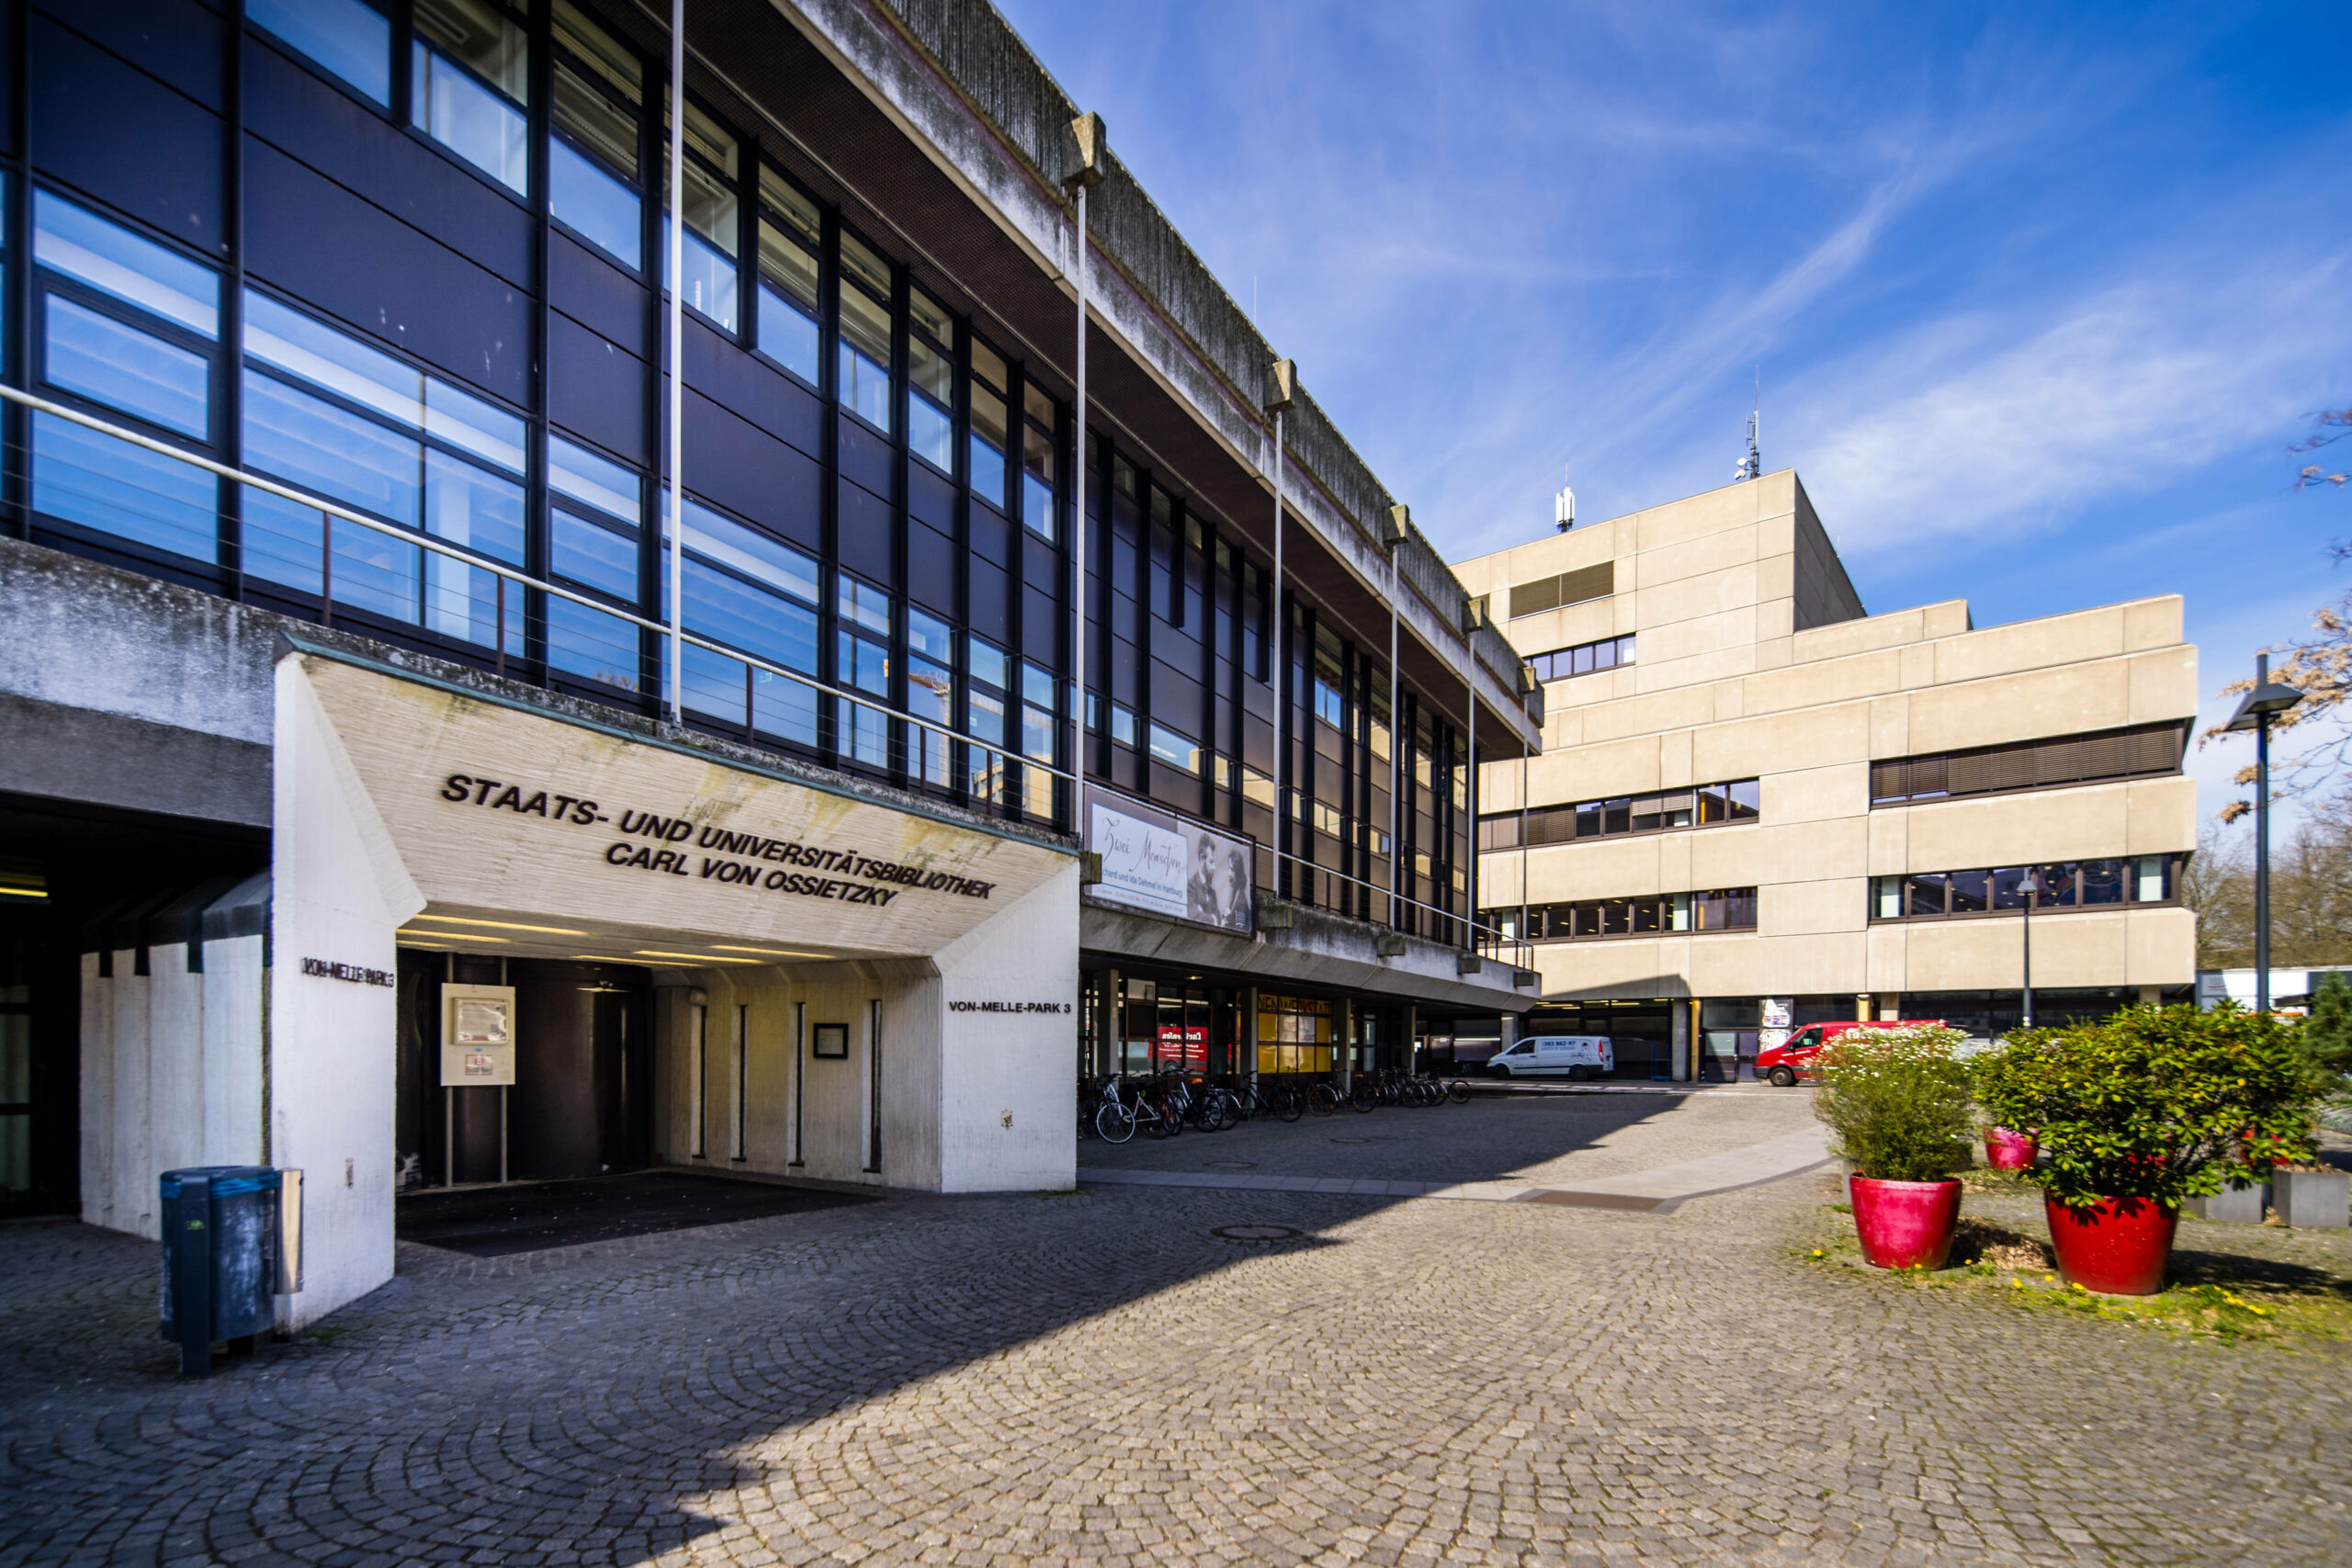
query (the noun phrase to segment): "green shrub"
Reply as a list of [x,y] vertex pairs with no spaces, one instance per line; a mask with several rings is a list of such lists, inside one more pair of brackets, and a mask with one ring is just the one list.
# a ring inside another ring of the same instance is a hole
[[2208,1013],[2188,1006],[2132,1008],[2099,1023],[2020,1032],[1979,1063],[1977,1095],[1995,1122],[2037,1134],[2046,1162],[2024,1173],[2061,1202],[2080,1208],[2110,1197],[2141,1197],[2168,1205],[2259,1182],[2274,1166],[2311,1159],[2310,1119],[2319,1090],[2298,1049],[2298,1026],[2273,1015],[2254,1015],[2225,1002]]
[[2340,973],[2325,974],[2312,997],[2309,1015],[2302,1027],[2299,1047],[2324,1093],[2337,1097],[2352,1091],[2352,988]]
[[1810,1068],[1817,1082],[1815,1112],[1833,1132],[1833,1151],[1865,1179],[1928,1182],[1943,1179],[1967,1162],[1972,1124],[1970,1071],[1953,1052],[1966,1038],[1960,1031],[1939,1027],[1865,1027],[1832,1036]]

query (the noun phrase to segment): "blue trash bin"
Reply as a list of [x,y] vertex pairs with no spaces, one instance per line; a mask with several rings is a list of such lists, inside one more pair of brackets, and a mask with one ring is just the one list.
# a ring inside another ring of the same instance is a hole
[[281,1172],[267,1167],[223,1166],[167,1170],[160,1179],[162,1227],[161,1335],[180,1345],[182,1375],[201,1376],[209,1371],[212,1345],[226,1340],[249,1349],[254,1337],[274,1326],[274,1296],[280,1288],[279,1252]]

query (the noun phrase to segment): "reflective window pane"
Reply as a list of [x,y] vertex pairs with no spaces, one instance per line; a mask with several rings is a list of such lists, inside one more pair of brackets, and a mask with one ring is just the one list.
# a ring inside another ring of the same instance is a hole
[[633,623],[551,594],[546,595],[547,658],[551,669],[630,691],[638,690],[641,662],[639,630]]
[[423,457],[417,442],[266,376],[248,371],[243,378],[243,452],[247,466],[352,507],[413,527],[418,521]]
[[552,215],[589,242],[634,270],[643,266],[639,198],[638,193],[561,139],[549,143],[549,199]]
[[892,271],[887,262],[853,234],[843,231],[840,237],[840,258],[844,276],[854,279],[880,298],[888,299],[892,292]]
[[548,481],[552,491],[608,515],[636,525],[641,516],[642,480],[637,473],[557,435],[548,435]]
[[891,629],[891,598],[886,592],[842,573],[839,580],[838,615],[844,624],[868,630],[887,638]]
[[908,640],[910,650],[942,661],[952,660],[954,634],[947,623],[920,609],[910,606],[908,613]]
[[243,353],[412,428],[423,423],[424,376],[397,360],[250,289],[245,294]]
[[760,195],[762,200],[775,217],[812,252],[821,247],[821,219],[817,208],[794,186],[772,167],[763,166],[760,170]]
[[816,316],[763,282],[758,292],[757,346],[760,352],[811,385],[817,381],[820,371],[819,349],[820,331]]
[[518,475],[524,470],[526,427],[524,419],[429,377],[424,387],[424,427],[428,435],[467,450]]
[[815,610],[761,589],[688,555],[683,565],[686,630],[737,648],[781,667],[813,673],[818,666],[818,621]]
[[210,270],[47,192],[34,192],[34,254],[36,262],[208,338],[218,336],[219,279]]
[[686,505],[685,549],[741,572],[765,586],[791,594],[812,606],[818,600],[818,574],[815,560],[799,550],[690,502]]
[[382,107],[390,105],[390,27],[386,16],[357,0],[247,0],[243,13],[251,22],[272,33]]
[[527,124],[523,107],[528,100],[528,50],[525,32],[486,0],[416,0],[412,62],[412,119],[421,130],[518,194],[527,190]]
[[37,411],[32,417],[31,505],[41,513],[209,564],[218,557],[217,480],[211,473]]
[[209,436],[209,362],[198,355],[53,294],[45,298],[44,379],[56,388],[103,402],[149,423],[202,440]]
[[429,449],[425,453],[425,490],[424,529],[436,537],[519,567],[525,562],[525,492],[519,484],[447,454]]
[[976,635],[967,634],[967,670],[972,678],[1001,690],[1009,689],[1009,661],[1004,652]]
[[[1004,400],[975,378],[971,390],[969,457],[970,461],[969,483],[972,493],[1001,507],[1003,503],[1006,479],[1005,445],[1009,432]],[[976,362],[979,350],[975,344]]]
[[633,604],[639,600],[639,548],[638,540],[558,510],[550,517],[550,561],[558,576]]

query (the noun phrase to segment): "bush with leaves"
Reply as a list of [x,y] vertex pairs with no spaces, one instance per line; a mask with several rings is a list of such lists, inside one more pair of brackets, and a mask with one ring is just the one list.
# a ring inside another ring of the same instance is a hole
[[1815,1113],[1834,1134],[1833,1151],[1864,1179],[1905,1181],[1939,1181],[1968,1162],[1972,1125],[1970,1070],[1954,1052],[1967,1038],[1961,1031],[1939,1026],[1864,1026],[1831,1036],[1809,1068],[1817,1082]]
[[2226,1001],[2210,1012],[2187,1006],[2132,1008],[2098,1023],[2018,1032],[1978,1064],[1978,1098],[1995,1122],[2037,1134],[2045,1162],[2021,1173],[2069,1207],[2086,1207],[2108,1198],[2137,1197],[2169,1205],[2260,1182],[2274,1166],[2312,1159],[2311,1115],[2320,1093],[2298,1050],[2299,1029],[2292,1021],[2242,1010]]
[[2301,1049],[2306,1063],[2316,1076],[2323,1093],[2332,1098],[2352,1094],[2352,987],[2340,973],[2323,975],[2301,1030]]

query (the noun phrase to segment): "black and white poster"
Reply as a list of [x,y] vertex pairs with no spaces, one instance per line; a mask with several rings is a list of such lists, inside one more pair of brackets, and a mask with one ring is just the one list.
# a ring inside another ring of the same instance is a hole
[[1249,840],[1221,832],[1132,798],[1089,789],[1085,846],[1102,857],[1102,883],[1087,890],[1091,897],[1152,913],[1246,934],[1253,930],[1253,846]]

